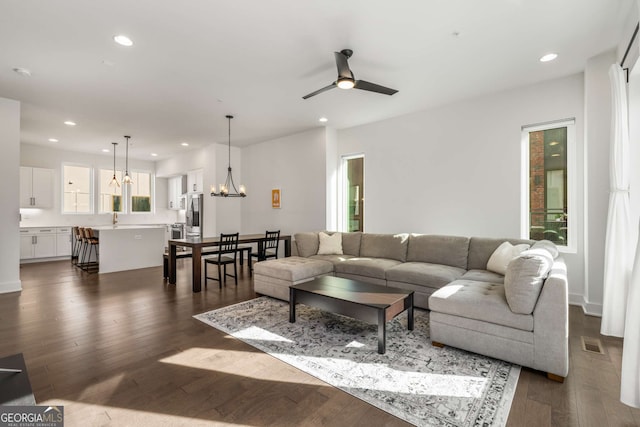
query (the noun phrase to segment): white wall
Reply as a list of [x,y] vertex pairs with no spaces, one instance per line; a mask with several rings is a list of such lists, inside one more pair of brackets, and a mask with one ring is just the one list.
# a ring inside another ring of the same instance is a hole
[[[74,152],[27,144],[21,144],[19,165],[52,169],[55,171],[53,187],[54,197],[54,207],[50,209],[21,209],[22,215],[21,227],[44,226],[103,225],[112,223],[112,214],[61,214],[62,192],[62,187],[61,183],[63,163],[74,163],[91,166],[96,171],[102,168],[113,170],[113,154],[106,155]],[[140,213],[130,214],[118,214],[118,222],[124,224],[172,223],[176,221],[176,211],[167,209],[167,180],[162,178],[155,181],[155,213],[145,214]],[[155,162],[129,159],[129,170],[145,170],[155,173]],[[116,157],[116,163],[119,170],[124,164],[124,157]]]
[[[407,232],[496,237],[520,237],[521,184],[521,126],[566,118],[575,117],[578,159],[583,156],[583,74],[576,74],[568,77],[466,100],[453,104],[362,126],[338,131],[338,156],[364,152],[365,158],[365,231],[386,233]],[[569,269],[570,293],[583,295],[584,252],[582,236],[579,237],[577,254],[564,254]],[[583,201],[580,196],[575,220],[581,228],[583,219],[581,208]],[[582,176],[582,165],[579,161],[578,177]]]
[[601,315],[602,311],[604,267],[604,252],[610,183],[609,172],[611,107],[610,84],[608,73],[610,65],[616,61],[615,51],[611,50],[588,60],[585,69],[585,125],[586,169],[585,182],[588,189],[585,202],[586,220],[585,233],[587,237],[586,248],[585,274],[583,307],[588,314]]
[[2,238],[0,242],[0,293],[21,291],[21,284],[19,270],[19,249],[20,244],[19,229],[19,184],[20,144],[20,103],[9,99],[0,98],[0,145],[2,149],[2,156],[0,156],[0,167],[4,184],[0,188],[0,196],[3,205],[0,211],[0,234]]
[[[327,165],[326,158],[327,131],[325,127],[245,147],[242,151],[242,166],[244,182],[247,187],[248,197],[243,201],[242,218],[242,233],[263,233],[267,230],[280,229],[283,234],[291,234],[302,231],[323,230],[326,225],[326,187],[327,183],[326,172]],[[272,209],[271,204],[271,192],[272,188],[281,188],[282,204],[281,209]]]

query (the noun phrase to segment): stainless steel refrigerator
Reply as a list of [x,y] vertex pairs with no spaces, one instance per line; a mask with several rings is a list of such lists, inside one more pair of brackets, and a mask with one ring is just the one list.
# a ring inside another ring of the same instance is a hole
[[200,194],[188,194],[187,198],[186,221],[186,238],[199,237],[203,237],[203,194],[199,193]]

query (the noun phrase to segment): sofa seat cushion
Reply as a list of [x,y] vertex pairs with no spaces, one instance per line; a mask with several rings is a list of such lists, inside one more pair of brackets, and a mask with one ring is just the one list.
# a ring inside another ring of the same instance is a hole
[[476,269],[467,271],[461,278],[463,279],[483,282],[498,283],[504,283],[504,276],[500,274],[491,271],[478,269]]
[[527,331],[533,331],[534,320],[532,315],[519,314],[512,312],[506,300],[503,284],[476,281],[459,279],[441,288],[432,294],[429,299],[429,306],[432,311],[448,314],[465,318],[475,319],[496,324]]
[[355,275],[380,279],[385,280],[385,272],[390,268],[402,263],[394,259],[353,257],[334,265],[336,273]]
[[340,263],[352,258],[354,258],[354,256],[350,255],[342,254],[344,255],[313,255],[308,258],[313,259],[325,261],[328,261],[334,264]]
[[295,282],[306,279],[332,273],[333,271],[333,264],[327,261],[298,257],[286,257],[284,258],[269,260],[259,262],[254,265],[254,274],[280,279],[291,282]]
[[435,288],[439,288],[449,283],[462,277],[465,272],[465,269],[439,264],[435,264],[420,262],[407,262],[394,266],[386,271],[386,279],[389,281],[409,283]]

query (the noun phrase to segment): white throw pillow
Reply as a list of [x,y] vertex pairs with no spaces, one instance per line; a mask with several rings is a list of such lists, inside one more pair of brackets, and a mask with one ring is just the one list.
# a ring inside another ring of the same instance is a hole
[[505,275],[509,262],[515,258],[531,246],[527,244],[519,244],[514,246],[509,242],[505,241],[494,251],[488,261],[486,269],[500,274]]
[[317,254],[320,255],[343,255],[342,242],[342,233],[335,233],[332,235],[323,232],[319,232],[319,248]]

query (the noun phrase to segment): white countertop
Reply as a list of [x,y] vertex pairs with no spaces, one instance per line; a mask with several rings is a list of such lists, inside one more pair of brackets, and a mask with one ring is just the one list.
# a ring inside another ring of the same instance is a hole
[[165,228],[167,225],[155,225],[151,224],[147,225],[135,225],[123,224],[121,225],[118,224],[114,225],[106,225],[90,227],[94,230],[102,231],[105,230],[124,230],[131,229],[129,230],[146,229],[152,229]]

